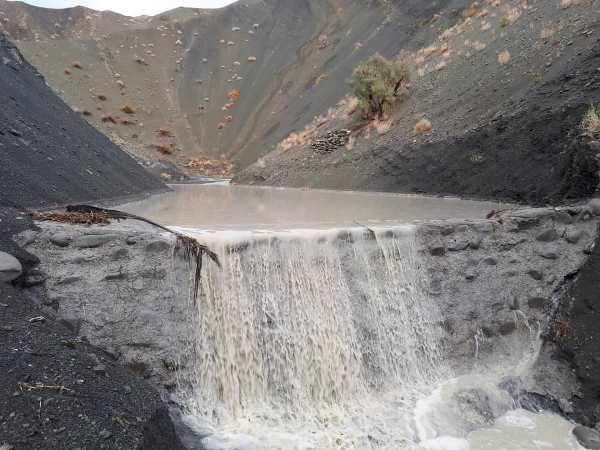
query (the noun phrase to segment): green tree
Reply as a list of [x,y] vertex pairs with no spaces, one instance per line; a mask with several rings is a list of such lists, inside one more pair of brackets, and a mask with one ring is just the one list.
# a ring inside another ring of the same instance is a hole
[[352,86],[359,103],[359,107],[368,118],[384,118],[391,109],[398,101],[402,101],[408,94],[406,86],[409,80],[409,72],[407,66],[398,61],[390,61],[378,54],[376,54],[355,68],[352,77]]

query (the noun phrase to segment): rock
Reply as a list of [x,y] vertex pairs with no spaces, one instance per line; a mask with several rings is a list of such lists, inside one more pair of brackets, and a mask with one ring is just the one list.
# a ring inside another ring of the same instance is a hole
[[587,206],[588,210],[590,211],[592,215],[596,216],[600,216],[600,198],[594,198],[589,201],[589,202]]
[[469,247],[474,250],[476,250],[480,249],[482,244],[483,240],[481,237],[475,237],[469,241]]
[[25,230],[19,237],[19,244],[23,247],[25,247],[29,245],[35,241],[39,233],[39,232],[32,230]]
[[93,368],[93,372],[98,375],[106,375],[107,371],[106,366],[103,364],[98,364]]
[[508,303],[509,308],[514,311],[519,310],[520,310],[520,303],[517,297],[512,297],[512,298]]
[[558,401],[558,403],[559,407],[563,413],[568,414],[572,414],[574,411],[572,404],[566,399],[561,397]]
[[463,251],[467,249],[469,247],[470,243],[467,241],[453,241],[448,247],[448,251],[453,252]]
[[526,272],[532,278],[537,281],[539,281],[543,279],[544,275],[542,271],[536,269],[532,269]]
[[74,246],[81,249],[88,248],[96,248],[102,246],[119,238],[119,235],[109,234],[102,235],[85,235],[78,238],[74,241]]
[[126,244],[131,246],[137,244],[138,240],[137,238],[133,236],[130,236],[126,238]]
[[156,240],[146,245],[145,250],[146,252],[153,253],[160,253],[165,252],[171,249],[171,244],[168,242],[164,240]]
[[68,247],[72,240],[70,236],[65,233],[56,233],[49,238],[50,242],[59,247]]
[[112,437],[112,433],[110,431],[106,430],[103,430],[99,432],[99,436],[103,439],[106,440]]
[[595,450],[600,449],[600,433],[593,429],[581,425],[577,425],[572,432],[576,438],[580,445],[581,445],[585,448]]
[[491,257],[487,257],[482,260],[483,265],[484,264],[490,266],[494,266],[498,264],[498,262],[495,258]]
[[46,282],[47,278],[47,275],[40,271],[35,269],[28,273],[24,281],[25,287],[32,287],[40,285]]
[[121,248],[116,251],[111,255],[111,259],[115,260],[119,260],[128,258],[129,254],[129,251],[125,248]]
[[0,251],[0,282],[9,282],[14,280],[19,277],[22,273],[23,269],[21,263],[13,256],[7,253]]
[[564,211],[558,211],[556,214],[555,219],[558,223],[565,224],[565,225],[572,224],[574,220],[573,218],[568,212]]
[[547,302],[547,299],[543,297],[532,297],[528,299],[527,303],[530,308],[535,309],[543,309]]
[[467,270],[465,273],[465,279],[469,281],[473,281],[477,278],[478,274],[475,271],[471,270]]
[[568,230],[565,236],[565,240],[569,243],[572,244],[576,244],[580,241],[584,234],[584,230]]
[[443,246],[434,246],[429,249],[430,254],[433,256],[444,256],[446,252],[446,248]]
[[556,252],[547,250],[549,251],[541,251],[539,254],[542,258],[552,260],[556,260],[558,259],[558,255]]
[[126,280],[128,277],[126,273],[122,272],[117,272],[106,275],[103,279],[103,281],[113,281]]
[[501,323],[498,327],[498,333],[503,336],[505,336],[514,333],[516,330],[516,325],[514,321],[506,321],[508,322]]
[[536,240],[542,242],[551,242],[555,241],[559,239],[559,235],[555,229],[548,229],[540,233],[536,238]]

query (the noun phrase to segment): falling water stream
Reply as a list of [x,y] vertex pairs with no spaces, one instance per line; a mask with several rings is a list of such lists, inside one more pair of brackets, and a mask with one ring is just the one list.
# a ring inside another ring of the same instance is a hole
[[[547,449],[566,450],[579,448],[570,433],[573,425],[554,415],[525,413],[497,384],[502,377],[527,371],[538,347],[536,332],[515,351],[515,362],[500,361],[497,370],[457,375],[450,371],[442,338],[443,315],[421,285],[421,266],[414,225],[393,225],[387,217],[373,217],[373,211],[354,209],[354,216],[369,227],[346,224],[353,218],[350,208],[340,227],[331,227],[329,217],[310,228],[292,227],[278,219],[266,227],[265,217],[245,216],[246,224],[227,229],[183,219],[170,223],[208,244],[221,257],[222,270],[209,263],[204,269],[197,303],[190,302],[191,332],[185,365],[187,370],[181,372],[179,399],[189,413],[185,420],[203,436],[202,444],[207,450],[331,450],[335,449],[512,450]],[[496,420],[472,431],[461,426],[473,413],[454,402],[456,392],[466,389],[484,393],[487,404],[498,412]],[[155,201],[149,209],[135,203],[127,209],[169,223],[161,214],[148,214],[150,210],[170,207]],[[491,204],[455,204],[458,215],[481,214]],[[205,204],[178,204],[186,218],[195,215],[189,209],[208,211]],[[427,199],[423,199],[423,218],[428,218]],[[231,190],[220,190],[212,193],[231,195]],[[247,225],[253,220],[260,222],[260,227]]]

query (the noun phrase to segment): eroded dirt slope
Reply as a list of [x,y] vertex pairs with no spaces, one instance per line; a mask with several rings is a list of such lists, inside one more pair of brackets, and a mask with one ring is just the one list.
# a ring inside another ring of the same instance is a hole
[[[177,9],[155,17],[130,18],[78,8],[54,12],[17,3],[0,2],[0,23],[23,51],[48,79],[50,85],[91,123],[144,160],[166,159],[184,166],[197,157],[233,161],[236,168],[243,168],[275,148],[276,144],[291,133],[300,129],[338,102],[348,91],[347,81],[355,65],[377,51],[391,57],[405,47],[417,47],[412,43],[418,34],[421,40],[454,23],[467,2],[463,0],[410,1],[306,0],[256,0],[236,3],[220,10]],[[446,12],[441,20],[429,24],[433,14]]]
[[22,56],[13,44],[0,33],[0,135],[0,206],[49,206],[68,202],[85,201],[139,195],[147,192],[165,189],[160,180],[144,170],[129,156],[76,114],[48,88],[43,78]]
[[[239,175],[237,180],[242,183],[453,194],[475,197],[498,198],[529,203],[559,202],[593,195],[598,182],[597,143],[580,128],[581,119],[589,105],[600,101],[599,48],[598,40],[600,12],[597,1],[568,1],[550,0],[479,2],[464,10],[458,22],[430,40],[423,40],[423,48],[403,56],[412,69],[411,96],[388,121],[368,124],[359,119],[348,101],[301,133],[283,142],[276,151]],[[329,131],[341,128],[353,130],[346,145],[323,148],[311,146]],[[431,123],[432,129],[422,134],[416,132],[416,123],[424,118]]]

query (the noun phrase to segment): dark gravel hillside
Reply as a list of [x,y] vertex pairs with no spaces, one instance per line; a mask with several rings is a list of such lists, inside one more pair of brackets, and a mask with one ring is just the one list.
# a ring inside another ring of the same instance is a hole
[[141,167],[130,157],[87,123],[52,92],[42,77],[22,56],[13,44],[0,34],[0,166],[0,206],[48,206],[69,202],[94,200],[139,195],[146,192],[163,189],[164,185]]

